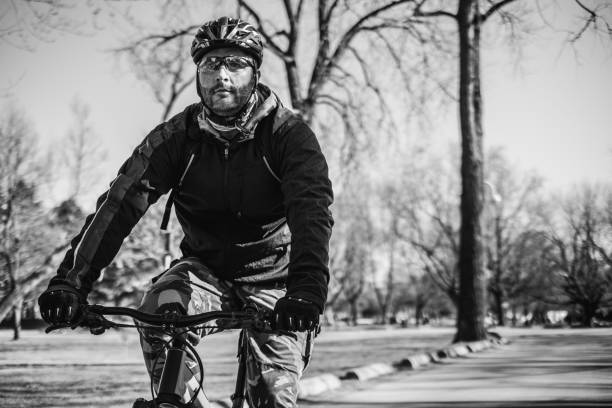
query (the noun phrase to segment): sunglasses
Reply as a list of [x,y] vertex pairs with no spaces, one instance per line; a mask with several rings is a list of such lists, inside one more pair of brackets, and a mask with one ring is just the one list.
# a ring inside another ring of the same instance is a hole
[[227,56],[223,57],[213,56],[208,57],[204,57],[201,61],[198,67],[200,71],[207,72],[212,72],[216,71],[220,69],[221,65],[224,65],[230,72],[234,72],[239,71],[246,68],[250,66],[255,68],[255,62],[250,58],[239,56]]

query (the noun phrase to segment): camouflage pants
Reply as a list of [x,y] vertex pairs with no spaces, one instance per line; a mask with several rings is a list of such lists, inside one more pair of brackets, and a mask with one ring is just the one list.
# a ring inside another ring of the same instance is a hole
[[[260,307],[272,309],[278,299],[285,294],[285,289],[243,284],[238,285],[218,280],[207,267],[193,258],[186,258],[177,262],[159,278],[145,294],[139,310],[151,313],[158,313],[171,304],[179,304],[187,314],[191,315],[216,310],[240,310],[245,303],[253,303]],[[296,407],[298,382],[308,362],[311,347],[310,338],[306,333],[283,332],[279,333],[263,333],[245,329],[243,335],[247,335],[247,397],[251,407]],[[160,353],[169,336],[145,327],[140,330],[140,339],[146,366],[156,388],[160,379],[165,359]],[[185,363],[185,376],[179,383],[182,388],[176,391],[188,402],[197,388],[200,376],[198,364],[189,351]],[[194,347],[206,333],[189,333],[188,340]],[[208,403],[201,391],[196,402],[196,407],[207,407]]]

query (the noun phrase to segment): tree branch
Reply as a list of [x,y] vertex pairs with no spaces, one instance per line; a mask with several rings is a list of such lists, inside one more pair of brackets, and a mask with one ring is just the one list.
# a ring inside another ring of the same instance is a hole
[[426,0],[421,0],[417,5],[413,13],[414,17],[423,17],[427,18],[432,17],[447,17],[457,21],[457,15],[447,11],[443,10],[424,11],[420,8],[428,1]]
[[325,78],[335,65],[336,67],[340,58],[347,49],[348,46],[358,32],[362,30],[363,26],[367,21],[383,12],[402,4],[414,1],[412,0],[396,0],[373,10],[363,16],[356,22],[341,36],[338,44],[330,57],[322,57],[318,58],[314,68],[308,92],[308,98],[313,99],[322,86],[321,78]]
[[[582,28],[569,40],[570,43],[574,43],[579,40],[589,27],[593,24],[596,28],[597,21],[601,18],[599,14],[597,9],[593,10],[584,5],[580,0],[574,0],[576,4],[585,11],[586,11],[589,16],[586,21]],[[608,22],[604,20],[607,30],[608,35],[612,37],[612,28]]]
[[192,25],[179,30],[175,30],[168,34],[152,34],[144,37],[124,47],[116,48],[111,49],[111,51],[116,53],[123,52],[129,52],[137,48],[150,41],[158,41],[152,48],[157,48],[177,38],[182,37],[188,35],[195,35],[194,31],[200,27],[200,25]]
[[246,9],[249,14],[255,19],[257,26],[258,31],[260,32],[266,41],[266,45],[278,56],[284,60],[288,57],[287,51],[283,50],[273,39],[273,37],[269,35],[263,26],[262,21],[258,13],[244,0],[237,0],[240,8]]
[[486,12],[485,11],[481,17],[481,22],[483,23],[491,16],[502,8],[511,3],[515,1],[516,0],[503,0],[493,4]]

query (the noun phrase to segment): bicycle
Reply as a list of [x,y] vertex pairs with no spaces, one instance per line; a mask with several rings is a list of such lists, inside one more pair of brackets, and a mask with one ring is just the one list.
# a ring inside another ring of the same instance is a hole
[[[137,322],[147,324],[147,330],[155,329],[172,337],[165,342],[156,359],[154,365],[165,350],[167,350],[166,358],[157,390],[156,392],[152,379],[150,385],[152,401],[148,402],[142,398],[136,400],[131,408],[191,408],[199,393],[203,391],[204,370],[202,360],[193,346],[187,342],[187,332],[195,330],[212,329],[211,334],[225,330],[236,329],[271,330],[271,311],[257,309],[256,305],[249,305],[239,312],[214,311],[193,315],[185,315],[177,311],[170,311],[163,314],[148,314],[135,309],[122,307],[108,307],[100,305],[83,305],[79,314],[79,318],[73,325],[51,325],[45,330],[46,334],[57,329],[83,327],[88,328],[92,334],[101,334],[111,328],[142,328]],[[194,355],[200,370],[199,385],[189,402],[183,404],[182,396],[176,393],[178,379],[182,377],[181,372],[185,369],[183,363],[188,349]],[[241,332],[238,349],[238,369],[235,390],[231,397],[232,408],[242,408],[245,400],[247,340],[245,335]],[[135,320],[134,324],[118,323],[108,319],[104,316],[126,316]],[[212,321],[216,321],[216,325],[207,325]]]

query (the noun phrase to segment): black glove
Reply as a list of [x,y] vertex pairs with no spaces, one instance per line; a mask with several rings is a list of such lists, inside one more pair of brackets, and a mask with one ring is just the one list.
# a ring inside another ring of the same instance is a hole
[[317,326],[319,322],[319,308],[313,303],[307,300],[291,297],[283,297],[277,301],[274,309],[273,320],[273,325],[275,329],[293,331],[301,331],[314,330]]
[[85,304],[85,300],[82,294],[73,287],[67,284],[53,284],[46,291],[41,294],[38,300],[41,316],[47,323],[56,325],[61,324],[69,324],[74,323],[78,316],[81,305]]

